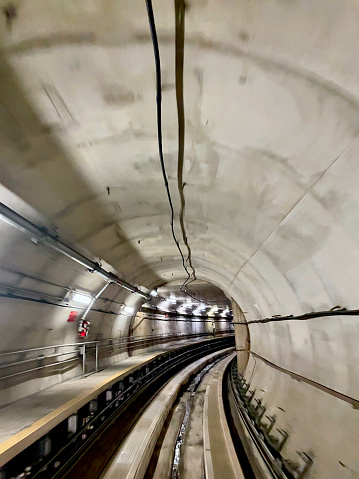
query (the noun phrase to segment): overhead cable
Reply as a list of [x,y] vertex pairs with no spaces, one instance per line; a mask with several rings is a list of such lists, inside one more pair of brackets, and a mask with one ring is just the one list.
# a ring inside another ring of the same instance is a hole
[[[185,208],[184,183],[183,179],[184,159],[185,133],[184,93],[184,83],[183,79],[184,65],[184,49],[185,27],[185,0],[174,0],[175,4],[175,75],[176,97],[178,121],[178,151],[177,180],[178,190],[181,203],[179,218],[182,233],[183,241],[188,251],[187,260],[192,271],[193,278],[190,283],[196,280],[195,270],[192,264],[191,251],[188,241],[184,222]],[[187,278],[179,289],[186,293],[185,287],[189,282],[189,278]],[[188,293],[189,296],[193,297]]]
[[162,140],[162,100],[161,89],[162,91],[161,82],[161,71],[160,56],[157,35],[154,16],[151,0],[146,0],[147,10],[153,46],[156,72],[156,94],[157,116],[157,130],[159,154],[161,168],[171,212],[171,218],[170,223],[172,236],[181,257],[183,267],[188,277],[187,280],[190,279],[190,274],[185,264],[185,259],[174,230],[174,210],[164,162]]
[[233,324],[247,325],[254,324],[259,324],[275,322],[292,321],[297,321],[295,320],[304,321],[309,320],[315,318],[326,317],[330,317],[342,315],[351,316],[355,316],[359,315],[359,310],[350,310],[343,308],[337,309],[337,307],[330,310],[324,311],[312,312],[296,316],[292,315],[284,316],[275,316],[267,318],[245,321],[234,322]]

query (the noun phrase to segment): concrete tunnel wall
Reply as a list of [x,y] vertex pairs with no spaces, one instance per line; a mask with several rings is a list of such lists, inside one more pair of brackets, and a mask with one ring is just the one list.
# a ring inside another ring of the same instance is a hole
[[[238,306],[247,320],[330,309],[336,306],[358,309],[359,241],[358,139],[359,118],[358,9],[356,3],[348,0],[238,2],[234,1],[190,3],[186,13],[185,76],[186,148],[185,166],[186,228],[197,276],[220,287]],[[119,275],[149,289],[184,275],[169,229],[168,205],[158,162],[155,115],[154,64],[146,14],[143,1],[107,2],[107,7],[96,1],[63,2],[23,2],[10,32],[1,31],[0,71],[2,78],[0,121],[0,155],[1,177],[5,203],[38,222],[56,226],[60,234],[115,268]],[[245,374],[281,427],[291,433],[283,455],[297,461],[296,449],[312,453],[315,459],[309,478],[347,479],[359,476],[358,441],[358,411],[344,401],[305,382],[294,379],[251,355]],[[350,397],[358,398],[358,321],[356,316],[339,316],[290,322],[249,325],[250,349],[275,365]],[[3,263],[94,292],[100,288],[99,280],[25,239],[6,225],[0,224]],[[1,323],[7,333],[0,338],[5,349],[72,338],[65,325],[46,331],[48,319],[65,321],[65,313],[44,305],[30,305],[2,298]],[[153,2],[159,36],[164,83],[163,104],[166,163],[172,191],[176,192],[177,146],[177,123],[174,84],[174,5],[157,0]],[[91,316],[94,329],[105,335],[118,331],[109,318],[99,318]],[[242,333],[237,331],[237,348],[247,344]],[[175,210],[179,212],[179,198],[173,193]],[[31,323],[24,333],[23,317]]]
[[[89,337],[82,341],[78,336],[78,320],[84,312],[86,307],[74,302],[65,287],[94,295],[106,284],[98,275],[88,272],[80,265],[58,253],[32,241],[30,237],[8,224],[0,222],[0,249],[1,253],[0,278],[0,301],[1,317],[0,354],[12,351],[17,351],[48,346],[127,337],[130,333],[135,337],[148,335],[167,334],[201,334],[205,332],[212,332],[212,323],[191,323],[187,321],[143,321],[143,314],[135,314],[145,300],[137,294],[133,294],[115,285],[110,285],[96,302],[87,316],[90,323]],[[25,396],[82,373],[80,365],[73,364],[68,367],[61,366],[22,375],[1,381],[0,394],[0,405],[3,406]],[[6,189],[1,188],[1,196],[7,205],[37,224],[51,227],[44,218]],[[128,356],[126,352],[102,358],[101,364],[114,362]],[[4,363],[21,360],[26,357],[18,353],[3,358]],[[134,314],[125,314],[122,309],[122,304],[126,304],[134,308]],[[67,322],[71,310],[79,313],[75,322]],[[43,352],[34,352],[32,356],[27,354],[26,359],[43,354]],[[19,371],[15,368],[9,368],[9,374]],[[224,322],[218,328],[225,328]],[[59,300],[68,297],[67,301]]]

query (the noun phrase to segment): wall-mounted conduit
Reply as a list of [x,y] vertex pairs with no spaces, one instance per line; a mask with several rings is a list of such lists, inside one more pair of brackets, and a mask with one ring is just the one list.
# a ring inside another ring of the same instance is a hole
[[253,351],[248,351],[253,357],[259,359],[272,368],[277,370],[289,376],[298,381],[303,382],[330,395],[334,397],[350,404],[356,409],[359,409],[359,400],[358,400],[326,386],[313,380],[289,370],[282,367],[276,364],[261,356]]
[[142,291],[136,287],[119,278],[116,274],[109,272],[104,269],[96,262],[92,261],[60,240],[57,235],[51,233],[47,228],[37,226],[2,203],[0,203],[0,219],[13,226],[26,234],[30,235],[34,241],[41,245],[51,248],[77,262],[92,272],[96,273],[106,280],[126,289],[143,297],[148,301],[152,298],[150,295]]
[[67,290],[68,291],[75,291],[75,289],[67,286],[52,282],[36,276],[30,275],[30,274],[14,270],[1,266],[0,265],[0,269],[9,273],[13,275],[19,276],[22,278],[30,279],[31,280],[49,285],[55,287]]
[[345,308],[338,309],[334,308],[333,309],[326,311],[312,312],[301,315],[293,316],[295,315],[281,316],[275,316],[268,318],[259,319],[239,322],[235,322],[232,324],[244,325],[257,324],[275,322],[290,321],[299,320],[303,320],[303,321],[315,318],[324,317],[343,316],[341,315],[354,316],[359,315],[359,310],[349,310]]

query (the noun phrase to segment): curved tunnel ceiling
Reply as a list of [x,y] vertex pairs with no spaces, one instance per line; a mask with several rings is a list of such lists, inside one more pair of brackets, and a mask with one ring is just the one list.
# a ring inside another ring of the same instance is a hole
[[[226,9],[213,0],[187,3],[185,19],[184,90],[186,128],[184,173],[185,225],[197,278],[212,282],[236,300],[251,317],[304,312],[336,306],[356,307],[358,256],[357,188],[353,171],[356,167],[357,133],[359,127],[356,54],[358,10],[352,1],[320,1],[310,5],[304,1],[226,2]],[[144,1],[68,2],[26,0],[17,2],[15,19],[2,19],[7,28],[1,30],[1,141],[0,160],[2,183],[47,218],[63,235],[113,266],[124,278],[150,288],[184,276],[178,252],[170,234],[169,211],[158,156],[156,129],[154,56]],[[177,117],[175,91],[174,4],[155,1],[154,6],[162,65],[164,155],[177,218],[180,206],[177,188]],[[176,220],[176,236],[182,236]]]
[[[250,349],[249,361],[244,361],[246,378],[291,437],[285,447],[286,457],[296,458],[296,451],[313,451],[315,462],[310,476],[331,479],[358,474],[358,440],[359,416],[354,406],[359,398],[358,316],[345,314],[262,323],[250,321],[260,318],[327,310],[337,306],[358,310],[359,232],[358,143],[359,119],[359,6],[355,0],[282,0],[240,1],[186,0],[184,58],[185,147],[184,164],[185,229],[197,278],[221,289],[232,302],[238,356]],[[133,284],[151,288],[179,283],[186,278],[170,231],[170,212],[158,156],[154,54],[144,0],[16,0],[11,4],[0,0],[0,193],[3,202],[33,222],[50,228],[94,259],[101,258],[103,266]],[[42,248],[5,223],[0,224],[0,279],[13,285],[61,296],[64,289],[11,274],[6,267],[89,292],[99,292],[103,281],[53,251]],[[67,328],[67,310],[56,305],[19,301],[1,295],[1,323],[8,333],[0,338],[0,350],[74,342],[77,327]],[[179,222],[180,200],[177,188],[178,127],[175,85],[175,2],[153,1],[161,58],[164,157],[174,204],[176,236],[182,238]],[[137,311],[141,300],[111,285],[91,315],[92,338],[122,337],[131,331],[131,319],[118,314],[124,302]],[[151,325],[140,334],[169,334],[174,323],[162,321],[154,333]],[[192,334],[200,331],[194,323],[184,325]]]

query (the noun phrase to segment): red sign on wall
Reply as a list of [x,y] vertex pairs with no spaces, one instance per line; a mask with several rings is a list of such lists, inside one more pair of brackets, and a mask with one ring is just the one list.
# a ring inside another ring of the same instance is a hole
[[75,322],[76,319],[78,315],[78,311],[71,311],[67,320],[67,322]]

